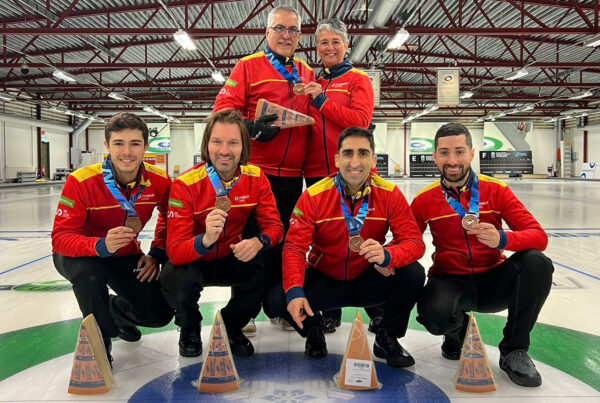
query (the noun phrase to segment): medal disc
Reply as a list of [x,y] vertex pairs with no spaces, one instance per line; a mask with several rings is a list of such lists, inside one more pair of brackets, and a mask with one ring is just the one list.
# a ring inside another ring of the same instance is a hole
[[360,248],[360,247],[364,241],[359,235],[356,235],[349,238],[349,247],[351,251],[355,252],[359,252]]
[[477,216],[475,214],[467,213],[462,219],[462,225],[465,230],[471,230],[478,222]]
[[305,85],[301,83],[298,83],[293,86],[293,92],[297,95],[303,95],[305,92]]
[[127,217],[124,226],[132,229],[134,233],[138,233],[141,231],[142,227],[142,223],[139,217]]
[[217,209],[227,212],[229,211],[231,207],[231,203],[228,197],[226,196],[220,196],[216,198],[215,207]]

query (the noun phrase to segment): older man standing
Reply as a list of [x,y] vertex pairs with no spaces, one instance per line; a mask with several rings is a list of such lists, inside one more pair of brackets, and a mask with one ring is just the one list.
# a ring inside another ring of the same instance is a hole
[[[304,61],[293,56],[301,35],[301,16],[292,6],[277,6],[269,13],[266,31],[266,45],[263,51],[245,57],[239,60],[215,101],[213,113],[224,109],[236,109],[242,112],[251,140],[251,150],[249,163],[260,167],[270,182],[282,223],[287,231],[289,220],[295,204],[302,192],[302,177],[308,133],[307,127],[297,127],[281,130],[277,127],[269,125],[268,119],[255,117],[256,105],[261,98],[307,115],[310,97],[305,94],[303,85],[315,80],[314,72]],[[277,245],[273,250],[266,254],[267,264],[275,277],[281,277],[281,248]],[[245,231],[250,236],[258,231],[251,221]]]

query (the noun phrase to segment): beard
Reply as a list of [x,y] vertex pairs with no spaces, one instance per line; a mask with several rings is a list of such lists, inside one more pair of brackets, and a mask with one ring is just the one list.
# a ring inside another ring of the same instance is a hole
[[452,176],[452,177],[445,174],[446,170],[449,166],[447,165],[443,165],[441,174],[444,180],[449,183],[455,183],[462,184],[463,181],[470,171],[470,165],[462,165],[459,173]]

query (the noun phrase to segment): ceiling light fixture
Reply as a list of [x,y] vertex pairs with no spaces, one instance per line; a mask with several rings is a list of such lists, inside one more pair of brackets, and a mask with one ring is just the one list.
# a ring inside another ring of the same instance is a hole
[[474,96],[474,92],[468,91],[466,91],[462,93],[459,98],[462,99],[468,99],[473,97]]
[[191,50],[196,50],[196,46],[194,42],[188,34],[187,32],[182,29],[179,29],[173,36],[174,38],[179,44],[182,47],[186,50],[193,51]]
[[510,73],[504,77],[504,80],[509,81],[515,80],[517,79],[525,76],[528,75],[528,71],[524,68],[521,68],[521,69],[514,71]]
[[12,95],[7,93],[0,93],[0,100],[8,101],[12,101],[16,98]]
[[596,47],[600,45],[600,33],[598,34],[597,34],[588,40],[583,42],[583,45],[589,47]]
[[115,92],[111,92],[108,94],[108,98],[109,97],[116,100],[120,100],[121,101],[126,99],[120,94]]
[[64,71],[57,69],[53,71],[53,76],[58,78],[64,81],[71,82],[75,82],[77,81],[75,77],[68,73]]
[[590,91],[583,91],[585,92],[580,92],[569,96],[569,99],[574,100],[576,100],[592,96],[594,94]]
[[389,41],[386,50],[388,50],[399,49],[406,41],[409,37],[410,36],[409,32],[404,29],[405,28],[400,28],[396,33],[393,38]]
[[222,73],[218,70],[214,70],[211,74],[212,77],[214,81],[218,82],[216,83],[221,83],[225,82],[225,78]]

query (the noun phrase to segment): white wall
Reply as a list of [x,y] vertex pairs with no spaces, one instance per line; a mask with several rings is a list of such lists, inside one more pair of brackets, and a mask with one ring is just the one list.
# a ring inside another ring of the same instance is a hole
[[176,131],[171,128],[171,152],[169,155],[169,176],[176,177],[173,172],[175,165],[179,165],[179,172],[182,173],[193,166],[193,159],[195,144],[194,131],[192,127],[188,129],[180,130]]
[[56,130],[51,130],[42,129],[45,133],[45,137],[49,140],[50,160],[49,170],[50,178],[52,180],[57,168],[69,168],[69,134],[65,132],[60,132]]
[[531,145],[534,173],[535,174],[548,174],[547,168],[555,162],[556,154],[556,133],[555,129],[544,129],[536,128],[536,125],[534,124],[533,130],[526,138],[527,143]]
[[9,123],[5,123],[4,130],[4,139],[5,149],[4,157],[5,167],[5,179],[17,178],[17,171],[34,172],[37,167],[37,155],[38,149],[37,140],[37,129],[31,126],[20,126]]
[[588,126],[588,141],[587,145],[588,155],[588,162],[600,163],[600,124],[596,124]]

